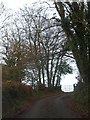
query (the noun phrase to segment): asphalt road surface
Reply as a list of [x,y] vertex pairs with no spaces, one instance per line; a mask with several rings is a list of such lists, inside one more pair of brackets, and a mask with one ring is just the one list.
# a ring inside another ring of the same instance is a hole
[[32,106],[33,107],[28,108],[28,110],[18,115],[17,118],[81,118],[81,117],[71,110],[64,104],[64,100],[70,97],[69,95],[65,95],[63,96],[56,96],[44,98],[35,102]]

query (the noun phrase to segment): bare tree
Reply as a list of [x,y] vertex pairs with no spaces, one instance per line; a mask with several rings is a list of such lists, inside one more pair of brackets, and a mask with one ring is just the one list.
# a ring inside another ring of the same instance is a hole
[[[26,7],[22,9],[12,21],[12,24],[7,27],[4,28],[3,34],[3,38],[5,50],[5,55],[4,59],[7,65],[10,65],[10,69],[17,74],[13,74],[11,75],[18,78],[13,78],[11,79],[16,79],[20,81],[25,79],[27,83],[29,80],[33,87],[35,85],[33,84],[37,81],[39,81],[38,83],[43,85],[48,84],[48,87],[55,86],[55,85],[57,82],[56,78],[60,73],[58,68],[62,65],[64,59],[62,59],[65,55],[67,52],[64,48],[65,35],[60,26],[57,26],[56,21],[53,19],[48,18],[47,14],[45,13],[44,8],[40,7],[38,9],[34,9],[27,6],[24,6]],[[22,72],[24,73],[22,76]],[[16,70],[17,72],[17,73],[15,72]]]

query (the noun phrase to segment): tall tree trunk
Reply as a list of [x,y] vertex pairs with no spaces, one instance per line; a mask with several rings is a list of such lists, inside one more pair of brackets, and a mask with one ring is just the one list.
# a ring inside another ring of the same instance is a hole
[[47,76],[48,86],[49,88],[51,86],[51,82],[49,76],[49,60],[47,60],[46,67]]
[[[90,80],[90,74],[89,76],[90,68],[90,60],[88,60],[88,56],[87,51],[90,51],[87,49],[89,49],[87,45],[89,44],[90,46],[90,41],[88,44],[87,41],[86,36],[88,32],[86,30],[87,26],[83,23],[87,22],[89,20],[90,23],[90,18],[88,19],[86,18],[86,22],[85,20],[86,15],[85,11],[85,10],[84,6],[85,7],[84,3],[80,3],[80,7],[79,4],[76,2],[71,2],[73,3],[66,2],[63,6],[63,3],[62,2],[58,2],[56,3],[55,1],[55,6],[58,12],[60,17],[61,17],[61,24],[64,31],[65,32],[68,39],[69,45],[70,43],[71,49],[72,51],[78,67],[80,73],[82,77],[84,82],[85,82],[87,85]],[[88,11],[89,11],[88,14],[90,14],[90,1],[88,4],[87,2],[88,6],[87,12]],[[65,16],[65,12],[66,12],[68,12],[68,16],[69,17]],[[66,9],[66,11],[65,10],[65,9],[68,5],[69,9]],[[90,15],[87,15],[88,16],[90,17]],[[89,33],[90,35],[90,30]],[[88,27],[89,29],[89,26]]]
[[47,75],[48,87],[52,86],[51,85],[51,81],[49,75],[49,47],[48,49],[48,53],[46,53],[47,58],[46,63],[46,71]]
[[39,82],[41,85],[41,69],[38,69],[38,72]]
[[59,55],[57,59],[56,66],[55,65],[55,70],[52,81],[54,87],[54,85],[55,79],[57,71],[57,69],[59,61],[60,55]]
[[50,75],[50,81],[52,81],[53,75],[53,71],[54,63],[53,59],[54,61],[54,53],[52,56],[51,62]]
[[43,84],[45,87],[45,78],[44,73],[45,75],[44,70],[44,66],[42,66],[42,72]]

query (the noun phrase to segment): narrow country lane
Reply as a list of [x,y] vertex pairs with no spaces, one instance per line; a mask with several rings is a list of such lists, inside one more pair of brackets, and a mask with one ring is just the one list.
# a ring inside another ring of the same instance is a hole
[[64,104],[64,100],[70,97],[69,95],[65,95],[61,96],[56,96],[44,98],[35,102],[30,109],[29,109],[23,113],[18,115],[17,118],[81,118],[81,117],[71,110]]

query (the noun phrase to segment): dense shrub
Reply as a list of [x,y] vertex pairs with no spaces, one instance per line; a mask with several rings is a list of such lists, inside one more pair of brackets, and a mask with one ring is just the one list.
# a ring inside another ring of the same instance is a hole
[[14,111],[18,109],[19,105],[22,100],[27,98],[28,97],[32,96],[32,88],[29,86],[18,82],[12,81],[5,81],[4,83],[3,81],[2,90],[2,107],[3,117],[7,116],[10,111]]
[[74,99],[87,109],[88,109],[88,106],[89,102],[88,104],[89,100],[88,102],[89,96],[89,92],[88,87],[90,86],[83,86],[79,89],[77,89],[75,90]]
[[38,83],[38,90],[44,91],[45,89],[45,85],[40,83],[39,85]]

